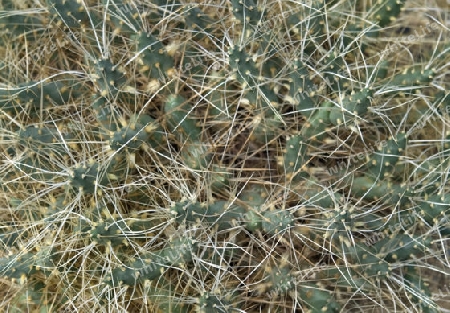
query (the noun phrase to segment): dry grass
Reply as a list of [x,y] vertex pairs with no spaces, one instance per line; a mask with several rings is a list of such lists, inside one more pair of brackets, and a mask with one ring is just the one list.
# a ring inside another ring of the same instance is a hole
[[[400,210],[420,218],[412,206],[403,208],[382,199],[369,200],[354,195],[352,180],[365,174],[364,165],[371,151],[381,142],[406,130],[409,139],[406,151],[388,180],[418,188],[421,179],[432,185],[417,168],[427,160],[447,160],[448,114],[438,115],[433,99],[438,90],[448,90],[448,52],[438,55],[436,49],[449,42],[449,13],[445,1],[408,1],[404,12],[362,51],[362,46],[342,46],[344,33],[338,25],[349,25],[371,6],[371,1],[360,1],[356,11],[344,0],[327,12],[327,31],[336,31],[326,40],[301,35],[310,27],[306,5],[295,2],[263,2],[269,13],[259,32],[251,31],[230,16],[230,2],[199,2],[201,8],[212,16],[212,27],[203,33],[200,25],[195,31],[179,29],[187,6],[174,11],[167,8],[162,19],[151,20],[151,12],[157,7],[146,2],[130,1],[117,12],[111,0],[109,12],[95,0],[82,2],[91,15],[80,28],[64,26],[48,13],[45,1],[24,1],[14,6],[43,24],[29,32],[0,29],[1,50],[0,101],[12,98],[3,93],[23,82],[76,80],[64,102],[56,105],[42,95],[29,95],[35,103],[16,102],[13,110],[2,109],[0,123],[0,196],[0,234],[19,233],[14,245],[5,246],[0,258],[31,251],[45,270],[33,275],[31,279],[2,280],[0,308],[5,311],[78,312],[168,312],[181,303],[202,313],[199,302],[207,292],[234,303],[234,312],[283,312],[306,311],[305,286],[312,285],[315,293],[326,290],[341,304],[341,312],[420,312],[415,300],[409,300],[404,275],[405,268],[416,267],[433,292],[433,296],[442,310],[450,310],[448,299],[437,292],[449,293],[448,260],[442,258],[447,240],[423,220],[403,230],[435,243],[423,256],[392,264],[390,273],[382,279],[370,277],[347,252],[352,243],[363,245],[375,217],[398,222]],[[324,129],[326,139],[304,140],[308,156],[303,165],[312,177],[295,181],[286,164],[286,139],[307,129],[307,114],[269,97],[289,93],[289,78],[297,59],[308,64],[309,75],[319,88],[313,90],[324,101],[339,104],[347,91],[370,86],[376,91],[366,119],[351,120]],[[250,231],[237,222],[224,231],[206,224],[204,215],[192,223],[177,222],[172,207],[186,199],[211,205],[220,201],[263,213],[274,209],[292,214],[295,225],[277,235],[262,231]],[[191,260],[181,264],[162,264],[160,278],[130,286],[105,283],[118,269],[168,250],[169,258],[183,249],[172,244],[179,238],[195,240]],[[162,137],[133,151],[111,149],[112,132],[132,124],[133,115],[153,117]],[[391,78],[413,64],[437,69],[432,85],[413,85],[421,91],[411,94],[395,85],[386,88]],[[151,67],[151,76],[141,63],[147,52],[137,49],[136,30],[156,34],[165,47],[152,56],[150,65],[159,60],[159,67]],[[175,129],[165,105],[172,94],[181,95],[190,105]],[[108,57],[125,74],[111,86],[109,75],[105,84],[94,63],[102,57]],[[338,76],[330,72],[330,55],[337,54],[345,89],[337,90],[325,85]],[[285,30],[286,14],[294,9],[305,14],[298,32]],[[355,269],[351,281],[365,280],[364,289],[346,288],[349,282],[333,280],[334,275],[345,277],[343,270]],[[98,165],[91,181],[81,174],[79,186],[72,179],[80,167]],[[249,58],[233,68],[229,48],[241,47]],[[53,133],[51,141],[39,143],[31,125]],[[375,80],[370,73],[381,66],[381,61],[389,61],[386,78]],[[434,189],[448,194],[446,168],[437,168],[443,172]],[[293,280],[288,292],[282,292],[283,281],[276,281],[287,268]],[[200,138],[189,138],[182,126],[193,121]],[[102,95],[110,102],[100,110],[91,105]],[[252,82],[242,83],[254,66],[259,72]],[[135,7],[141,12],[135,23],[126,19]],[[103,226],[118,230],[106,238],[92,233],[107,231]],[[112,27],[115,16],[132,29]],[[345,175],[329,173],[334,166],[346,167]],[[360,161],[344,166],[360,152],[363,156]],[[26,129],[32,134],[30,141],[20,136]],[[274,62],[271,70],[265,72],[267,62]],[[174,62],[170,70],[164,70],[170,60]],[[27,292],[31,294],[28,301],[21,299]],[[33,285],[44,282],[42,291]],[[81,184],[94,190],[77,189]],[[314,41],[312,53],[306,45]],[[204,157],[206,165],[196,166]],[[346,229],[346,219],[354,223]]]

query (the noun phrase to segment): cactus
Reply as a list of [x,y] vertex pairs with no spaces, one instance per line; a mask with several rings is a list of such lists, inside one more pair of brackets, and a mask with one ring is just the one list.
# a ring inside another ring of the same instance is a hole
[[197,126],[195,121],[188,116],[188,115],[193,108],[191,106],[183,97],[176,95],[170,95],[165,103],[165,111],[168,115],[166,123],[167,122],[170,132],[175,135],[182,144],[180,154],[184,164],[194,169],[198,169],[207,168],[210,161],[211,157],[208,151],[208,146],[199,140],[201,136],[202,129]]
[[306,187],[303,191],[301,195],[303,199],[303,203],[309,205],[316,206],[320,208],[329,209],[335,208],[343,200],[343,196],[341,193],[328,191],[321,188],[317,185],[311,181],[310,181]]
[[30,14],[20,14],[14,13],[14,8],[6,8],[5,6],[4,10],[12,15],[3,16],[0,20],[0,25],[11,35],[11,39],[17,39],[24,36],[29,40],[35,40],[37,33],[36,29],[44,29],[43,20],[39,16],[35,16]]
[[250,231],[254,232],[262,229],[262,224],[263,218],[262,214],[254,210],[249,210],[245,215],[244,219],[245,221],[245,228]]
[[450,212],[450,195],[443,195],[445,196],[437,195],[433,195],[427,196],[422,200],[418,200],[419,207],[415,210],[419,213],[419,215],[423,217],[425,221],[431,225],[436,224],[443,218],[447,216]]
[[201,143],[198,142],[194,143],[189,143],[183,146],[180,153],[183,163],[191,168],[196,169],[203,169],[207,168],[211,160],[211,156],[209,152],[208,146]]
[[314,52],[326,36],[325,29],[327,22],[327,15],[326,8],[332,5],[332,2],[318,1],[314,1],[311,6],[303,7],[298,11],[296,10],[286,19],[288,30],[298,35],[302,30],[309,36],[301,38],[303,42],[305,53],[309,54]]
[[303,141],[304,136],[300,135],[294,135],[294,136],[286,138],[286,150],[285,155],[280,158],[278,164],[282,165],[288,179],[296,178],[295,179],[307,176],[306,166],[306,148],[307,150],[306,142]]
[[374,253],[373,249],[362,246],[357,244],[356,246],[352,246],[344,250],[346,255],[352,262],[352,264],[357,264],[354,269],[356,270],[366,277],[370,277],[372,278],[376,277],[379,279],[385,277],[393,270],[389,267],[389,263],[375,253]]
[[126,267],[116,268],[112,271],[111,276],[106,278],[106,282],[115,286],[123,284],[133,286],[137,284],[139,277],[139,270],[144,266],[143,262],[135,261],[130,267]]
[[233,306],[230,303],[230,301],[231,296],[229,294],[225,297],[221,295],[217,295],[209,293],[205,293],[197,298],[197,306],[196,310],[200,313],[215,312],[233,312],[229,309]]
[[142,115],[138,116],[132,116],[127,124],[113,133],[110,140],[110,145],[111,149],[115,150],[119,150],[124,148],[130,151],[134,151],[138,149],[144,142],[149,142],[153,139],[153,142],[162,140],[161,134],[154,130],[159,130],[159,125],[154,119],[147,115]]
[[17,281],[23,284],[29,277],[37,272],[35,264],[35,254],[31,253],[27,253],[22,255],[13,255],[9,257],[5,257],[0,259],[0,275],[14,281]]
[[389,203],[396,204],[403,199],[403,196],[406,191],[405,188],[397,184],[394,184],[388,181],[386,182],[382,181],[378,182],[368,177],[358,177],[353,180],[350,188],[351,192],[354,197],[363,198],[369,201],[378,200],[383,199]]
[[[50,156],[40,155],[33,151],[29,151],[20,158],[15,166],[16,171],[10,172],[11,176],[16,174],[16,177],[24,176],[24,175],[36,180],[41,181],[50,181],[55,179],[55,176],[51,173],[54,169],[52,162],[52,158],[55,156],[50,152]],[[40,149],[44,151],[46,149]]]
[[290,227],[294,225],[295,220],[293,216],[289,211],[272,208],[263,213],[263,216],[261,225],[262,231],[268,234],[272,235],[281,234],[289,230]]
[[[214,164],[212,166],[211,172],[209,173],[210,177],[209,181],[212,189],[218,192],[225,190],[230,184],[230,179],[233,178],[233,174],[231,173],[227,167],[222,166]],[[200,164],[200,166],[206,165],[205,162],[204,164]]]
[[239,199],[244,202],[249,206],[255,209],[260,209],[265,202],[267,201],[268,195],[268,194],[264,187],[261,185],[251,184],[253,185],[247,185],[245,189],[241,191],[239,195]]
[[418,88],[422,85],[430,84],[436,72],[432,69],[423,69],[422,66],[411,66],[413,67],[406,68],[403,72],[396,75],[391,80],[386,87],[396,88],[401,87],[409,87]]
[[344,58],[340,55],[336,54],[335,52],[331,52],[328,56],[326,60],[326,67],[324,73],[325,81],[329,84],[329,88],[330,88],[334,91],[344,91],[351,90],[351,88],[346,88],[349,87],[349,82],[345,82],[349,79],[344,76],[346,68],[345,66],[345,62]]
[[326,19],[326,8],[332,6],[334,0],[330,2],[320,1],[315,1],[309,10],[309,8],[305,10],[305,14],[309,15],[309,19],[307,22],[308,27],[308,31],[312,34],[312,38],[318,41],[324,34]]
[[[347,34],[351,34],[347,37],[345,37],[343,42],[345,46],[349,46],[356,36],[364,31],[364,39],[371,38],[376,39],[380,34],[381,30],[397,19],[404,7],[406,0],[386,0],[382,1],[379,1],[369,8],[370,12],[368,20],[373,21],[372,25],[366,23],[362,23],[359,19],[347,26]],[[370,52],[368,44],[363,42],[361,45],[361,51],[368,53]],[[369,26],[370,26],[370,30],[368,30]]]
[[[413,290],[411,293],[410,300],[412,300],[421,311],[425,313],[434,313],[438,312],[438,308],[436,304],[431,299],[431,293],[429,289],[429,284],[423,280],[425,280],[418,272],[416,268],[412,267],[413,268],[406,268],[404,278],[407,286]],[[424,296],[428,299],[424,301]]]
[[279,295],[285,295],[290,291],[295,288],[295,279],[292,275],[291,268],[285,264],[275,268],[269,267],[265,268],[268,273],[266,280],[269,285],[270,289],[275,293]]
[[[236,74],[236,79],[240,82],[245,94],[245,98],[253,105],[260,103],[263,110],[268,110],[270,113],[271,107],[278,103],[278,97],[274,91],[266,84],[261,85],[260,83],[261,77],[257,62],[253,60],[243,47],[234,46],[228,51],[230,66]],[[261,99],[261,95],[264,95],[265,99]]]
[[57,153],[67,153],[66,146],[62,145],[63,141],[67,146],[74,140],[74,136],[70,133],[62,129],[62,130],[55,127],[45,127],[29,126],[24,129],[19,131],[19,143],[35,151],[44,150],[50,151],[49,154],[51,157]]
[[348,121],[354,120],[356,118],[361,117],[366,114],[370,105],[370,98],[373,92],[369,89],[364,89],[360,91],[344,98],[341,105],[333,110],[330,111],[329,117],[329,121],[334,125],[339,125]]
[[132,286],[143,283],[146,280],[154,280],[160,277],[164,272],[166,267],[181,266],[192,261],[192,251],[196,245],[189,238],[182,238],[180,239],[176,239],[167,247],[143,258],[134,259],[130,264],[113,269],[111,275],[106,278],[106,283],[115,285],[122,284]]
[[196,124],[195,120],[189,116],[194,108],[187,100],[182,97],[178,95],[170,95],[166,100],[164,109],[167,115],[167,123],[169,127],[170,132],[178,135],[180,141],[183,142],[186,140],[195,141],[201,137],[201,129]]
[[438,92],[435,97],[435,102],[441,109],[443,113],[450,114],[450,93],[444,92],[446,91],[440,91],[442,92]]
[[138,32],[133,38],[136,43],[136,52],[139,53],[139,57],[138,62],[141,66],[140,71],[148,74],[150,78],[157,80],[163,80],[167,77],[170,77],[174,71],[174,60],[166,51],[165,47],[160,40],[157,39],[154,35],[142,32]]
[[70,28],[83,28],[89,25],[90,21],[90,16],[83,5],[80,1],[74,0],[47,0],[47,6],[53,17],[57,22],[57,26],[66,26]]
[[287,95],[282,96],[284,100],[291,104],[295,106],[298,111],[307,116],[309,116],[312,111],[316,106],[317,98],[316,93],[317,87],[314,83],[310,78],[310,74],[306,66],[306,64],[297,59],[293,63],[293,68],[291,73],[289,76],[289,82],[288,91]]
[[98,85],[101,96],[105,97],[108,96],[115,98],[125,83],[125,73],[108,59],[100,59],[95,62],[95,72],[94,80]]
[[377,254],[381,254],[385,255],[384,259],[390,263],[406,261],[411,259],[414,257],[420,257],[424,255],[430,246],[431,240],[425,237],[425,239],[407,234],[400,234],[395,236],[391,235],[390,237],[382,239],[374,245],[372,246],[375,250]]
[[219,123],[219,126],[227,125],[232,118],[232,116],[235,112],[235,108],[227,103],[227,97],[230,92],[225,92],[229,86],[227,83],[226,78],[224,73],[220,71],[213,71],[210,79],[208,84],[212,90],[208,90],[205,96],[208,100],[209,108],[208,116],[209,116],[213,119],[215,123]]
[[86,166],[81,165],[74,168],[70,179],[70,183],[71,187],[84,193],[93,194],[99,186],[107,183],[109,178],[107,175],[101,177],[101,173],[99,171],[99,163],[93,163]]
[[235,223],[240,221],[245,213],[244,209],[238,206],[232,205],[225,201],[217,201],[210,204],[192,203],[186,202],[175,203],[171,211],[178,223],[185,221],[189,223],[193,223],[207,225],[216,229],[219,231],[225,230],[233,228]]
[[271,114],[271,110],[261,114],[255,118],[253,124],[253,128],[251,132],[250,139],[251,141],[259,143],[268,143],[276,139],[279,134],[279,132],[282,128],[282,121],[276,116]]
[[[274,268],[267,268],[266,271],[268,272],[267,283],[272,291],[270,296],[290,294],[303,304],[305,309],[309,312],[338,312],[340,307],[338,303],[334,300],[330,291],[320,288],[309,283],[305,283],[297,286],[297,283],[289,266],[284,266]],[[298,292],[293,293],[294,289]]]
[[127,224],[122,221],[117,221],[113,219],[106,219],[95,222],[89,232],[89,235],[92,241],[100,245],[106,245],[110,244],[116,246],[123,244],[128,245],[127,239],[129,241],[130,234],[125,236],[125,232],[127,229]]
[[[446,129],[449,101],[446,83],[449,45],[437,22],[427,26],[426,43],[438,40],[430,49],[416,33],[414,43],[401,45],[404,54],[394,52],[390,43],[405,42],[394,35],[414,9],[393,24],[405,7],[405,0],[279,2],[244,0],[205,3],[174,0],[137,1],[47,0],[42,10],[36,11],[31,0],[18,1],[6,0],[1,3],[0,38],[2,45],[0,104],[1,203],[0,208],[0,274],[9,286],[2,303],[12,312],[33,311],[121,311],[138,307],[150,312],[298,312],[333,312],[380,309],[387,311],[412,310],[437,313],[442,305],[433,302],[433,289],[427,290],[424,268],[442,276],[449,269],[440,252],[448,251],[442,239],[449,235],[448,158],[450,136]],[[380,286],[388,286],[388,292],[380,292]]]
[[16,295],[12,303],[13,304],[10,309],[11,312],[20,312],[27,309],[24,307],[29,307],[33,305],[40,305],[40,312],[51,312],[50,304],[49,306],[42,303],[46,301],[45,283],[39,282],[28,286],[23,291]]
[[82,90],[75,86],[78,84],[72,80],[70,80],[64,83],[62,81],[50,82],[43,82],[33,81],[19,84],[16,88],[9,88],[0,90],[0,108],[8,112],[20,113],[17,110],[18,107],[25,108],[33,114],[37,113],[41,107],[48,108],[55,106],[60,106],[66,104],[69,100],[72,93],[75,97]]
[[244,227],[248,230],[254,232],[262,229],[262,224],[263,218],[262,213],[263,205],[267,202],[268,195],[266,191],[263,186],[259,185],[248,185],[239,195],[239,199],[248,205],[248,209],[243,218]]
[[380,179],[384,179],[388,172],[392,172],[394,167],[398,161],[401,155],[405,152],[407,140],[404,132],[398,134],[395,139],[391,137],[387,142],[383,142],[382,148],[378,148],[378,151],[373,153],[370,158],[367,167],[368,173],[374,177]]
[[198,7],[191,4],[192,5],[185,5],[183,8],[184,25],[186,30],[192,31],[199,30],[200,33],[194,35],[200,37],[197,39],[201,39],[205,36],[203,32],[212,32],[212,27],[213,21],[209,18],[207,14],[204,13],[202,9]]
[[93,111],[93,114],[91,120],[96,121],[101,128],[106,130],[109,132],[104,132],[105,135],[112,131],[117,131],[117,126],[115,120],[119,118],[118,114],[111,108],[112,106],[106,97],[102,97],[95,94],[92,98],[92,103],[91,107]]
[[307,119],[306,123],[301,128],[300,134],[305,140],[310,141],[321,141],[327,136],[326,133],[328,128],[330,124],[330,111],[334,106],[332,102],[328,101],[324,101],[319,107],[315,109]]
[[406,0],[386,0],[384,1],[380,1],[374,6],[373,10],[373,14],[379,26],[383,28],[390,24],[400,13],[405,4]]
[[[110,22],[116,34],[126,34],[134,32],[141,27],[140,23],[140,19],[142,16],[138,9],[130,3],[118,3],[110,2],[108,8],[108,14],[110,17]],[[105,5],[107,4],[107,0],[102,0],[102,4]]]
[[242,25],[251,29],[251,27],[256,25],[261,22],[264,16],[264,12],[259,5],[252,0],[231,0],[232,8],[232,12],[235,19]]
[[331,313],[340,311],[340,306],[337,301],[333,299],[331,292],[320,287],[320,289],[313,285],[309,284],[306,284],[300,288],[299,297],[306,307],[311,312],[322,312]]

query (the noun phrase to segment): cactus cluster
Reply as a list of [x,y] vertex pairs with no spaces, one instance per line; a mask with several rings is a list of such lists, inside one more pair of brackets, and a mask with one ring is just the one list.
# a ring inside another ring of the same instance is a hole
[[[381,39],[396,43],[400,40],[390,32],[400,29],[411,10],[409,0],[280,2],[244,0],[189,2],[181,0],[130,1],[26,0],[18,2],[5,0],[1,5],[0,30],[2,65],[0,89],[0,193],[0,284],[11,285],[1,305],[13,312],[38,309],[42,312],[127,311],[139,307],[150,312],[352,312],[364,310],[438,312],[445,307],[436,300],[425,267],[435,276],[449,271],[445,240],[450,233],[450,198],[447,180],[450,147],[448,82],[450,45],[444,24],[430,18],[429,38],[437,38],[430,55],[405,44],[401,53],[387,52]],[[45,43],[54,43],[54,53],[36,53]]]

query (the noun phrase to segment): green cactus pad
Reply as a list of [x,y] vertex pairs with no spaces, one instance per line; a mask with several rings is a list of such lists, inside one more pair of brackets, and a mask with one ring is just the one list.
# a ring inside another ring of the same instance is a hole
[[381,181],[377,182],[373,179],[369,177],[358,177],[353,180],[350,188],[352,196],[365,199],[370,201],[383,199],[389,203],[396,204],[401,200],[405,201],[404,199],[405,188],[397,184],[394,184],[388,181]]
[[393,78],[386,87],[396,88],[396,91],[398,87],[406,87],[410,88],[413,87],[418,88],[422,86],[427,86],[433,79],[435,71],[431,69],[424,70],[421,65],[416,66],[412,66],[404,70],[403,72],[396,75]]
[[399,15],[401,11],[405,4],[406,0],[385,0],[383,1],[378,1],[374,8],[373,7],[375,20],[377,21],[379,26],[384,28],[394,21]]
[[243,25],[248,26],[252,25],[254,26],[261,22],[264,15],[264,13],[259,5],[252,0],[231,0],[233,17]]
[[271,209],[263,213],[262,230],[266,233],[271,235],[280,234],[284,233],[284,232],[289,230],[290,227],[294,225],[295,220],[293,215],[289,211],[285,210],[277,209]]
[[195,35],[198,37],[203,39],[202,33],[205,32],[211,31],[213,22],[208,15],[204,13],[202,9],[192,4],[188,4],[183,7],[183,16],[184,20],[185,28],[190,31],[199,29],[200,33]]
[[326,133],[329,126],[331,126],[329,116],[330,116],[330,112],[334,106],[333,102],[324,101],[320,106],[313,111],[311,111],[310,115],[307,119],[306,123],[302,126],[300,134],[305,140],[312,141],[322,141],[327,135]]
[[89,25],[90,21],[90,17],[86,9],[80,1],[74,0],[47,0],[47,5],[51,13],[57,22],[58,25],[62,25],[66,26],[70,28],[79,28],[84,27]]
[[19,255],[14,255],[0,259],[0,276],[5,277],[8,279],[12,279],[16,281],[23,281],[27,279],[37,271],[35,264],[35,260],[36,256],[32,253],[28,253],[18,256]]
[[294,135],[286,138],[286,151],[284,155],[279,159],[279,164],[283,166],[283,170],[285,171],[287,178],[298,178],[307,176],[306,171],[305,165],[307,160],[306,158],[307,146],[302,135]]
[[345,77],[346,71],[345,61],[342,56],[338,55],[334,52],[329,54],[326,60],[326,66],[324,74],[325,81],[333,91],[349,93],[350,88],[349,88],[349,79]]
[[[156,129],[158,129],[159,125],[154,119],[147,115],[141,115],[137,116],[132,116],[126,126],[119,129],[112,134],[110,141],[110,148],[117,151],[117,150],[125,148],[131,152],[137,150],[145,142],[150,141],[150,134]],[[161,139],[159,136],[157,139]],[[158,135],[157,133],[154,134]]]
[[[122,33],[131,34],[137,30],[141,29],[142,25],[140,23],[143,16],[142,12],[139,12],[139,7],[135,7],[130,3],[117,3],[109,2],[108,11],[109,21],[110,21],[115,33]],[[104,6],[106,6],[107,0],[102,0]]]
[[151,79],[160,80],[165,80],[165,78],[169,77],[174,70],[174,60],[166,51],[164,44],[155,36],[151,34],[142,32],[138,32],[133,38],[137,44],[136,51],[139,55],[138,63],[140,64],[142,72],[147,73]]
[[292,269],[287,266],[279,266],[275,268],[267,268],[268,273],[267,278],[267,283],[271,286],[269,286],[272,291],[279,295],[286,295],[290,291],[295,288],[295,276],[293,276]]
[[102,182],[97,178],[99,177],[98,164],[96,163],[91,166],[80,166],[73,169],[73,174],[71,178],[71,186],[76,189],[81,189],[83,192],[93,194],[95,191],[96,184],[100,184]]
[[407,234],[399,234],[395,235],[392,235],[387,238],[382,239],[372,246],[375,250],[378,255],[385,255],[384,259],[389,263],[402,262],[413,259],[415,257],[420,257],[425,255],[429,251],[431,239],[427,238],[423,238]]
[[318,88],[310,78],[310,74],[305,64],[299,60],[295,60],[293,64],[293,68],[289,78],[289,90],[287,95],[283,96],[284,100],[293,105],[301,113],[307,116],[310,114],[315,107],[316,101],[317,101],[316,92]]
[[232,305],[230,301],[231,296],[226,296],[209,293],[204,293],[203,295],[196,299],[197,305],[197,309],[196,307],[197,312],[201,313],[216,312],[220,312],[225,313],[232,312]]
[[[421,311],[425,313],[437,313],[439,309],[436,303],[432,299],[432,294],[430,291],[429,284],[425,280],[426,278],[419,274],[417,269],[413,267],[406,267],[404,276],[404,280],[407,286],[412,289],[410,296],[410,300],[417,304]],[[426,299],[426,301],[423,300]]]
[[112,63],[111,60],[105,59],[100,59],[95,64],[96,75],[94,80],[98,85],[100,92],[101,96],[110,96],[115,97],[124,86],[126,80],[124,72],[118,68],[118,66]]
[[437,224],[441,219],[446,217],[450,212],[450,195],[446,194],[445,196],[435,195],[426,196],[425,199],[419,199],[415,201],[418,202],[418,206],[416,210],[419,214],[419,215],[423,217],[425,221],[431,225]]
[[[33,81],[19,84],[16,88],[8,88],[0,90],[0,108],[8,112],[13,112],[18,113],[25,108],[29,109],[31,113],[35,114],[42,107],[46,109],[66,104],[69,100],[71,96],[78,96],[80,91],[77,82],[69,79],[68,81],[43,82]],[[17,110],[17,108],[21,108],[21,110]]]
[[113,269],[111,274],[106,279],[105,283],[118,285],[122,283],[126,285],[133,286],[144,283],[147,280],[154,280],[159,279],[167,268],[185,266],[183,265],[191,262],[193,257],[192,252],[195,248],[195,243],[191,240],[187,238],[176,238],[167,245],[167,247],[153,253],[149,253],[134,259],[120,267]]
[[368,172],[375,178],[384,179],[388,173],[393,171],[393,167],[395,166],[401,155],[405,152],[407,140],[404,132],[399,134],[394,138],[390,139],[387,141],[383,141],[383,146],[378,148],[370,157],[367,167]]
[[336,313],[340,311],[340,306],[334,298],[332,292],[309,283],[302,285],[299,289],[299,297],[302,302],[305,306],[310,312],[315,312]]
[[252,208],[258,209],[267,201],[268,195],[268,194],[264,186],[256,184],[248,184],[245,188],[239,195],[239,199],[244,202],[249,206],[254,207]]
[[235,221],[238,222],[244,218],[245,210],[239,206],[233,205],[226,201],[217,201],[210,204],[191,203],[185,202],[175,204],[172,209],[172,212],[175,216],[177,222],[181,224],[184,220],[190,223],[195,223],[209,227],[217,227],[218,231],[230,229],[234,227]]
[[370,98],[373,92],[369,89],[364,89],[360,91],[347,96],[342,100],[342,104],[330,111],[329,117],[329,121],[334,125],[339,125],[346,122],[351,121],[366,114],[370,105]]
[[202,130],[196,125],[196,121],[190,117],[193,115],[192,111],[194,108],[186,99],[181,96],[177,95],[170,95],[167,99],[165,103],[164,110],[167,115],[167,122],[170,132],[177,135],[183,143],[186,140],[196,141],[200,138]]

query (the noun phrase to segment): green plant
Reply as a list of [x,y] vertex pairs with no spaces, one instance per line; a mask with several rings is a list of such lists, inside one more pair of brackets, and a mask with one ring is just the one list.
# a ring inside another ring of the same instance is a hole
[[[433,286],[426,287],[431,275],[423,273],[424,267],[436,275],[448,272],[448,264],[442,255],[449,232],[448,145],[448,62],[449,42],[439,17],[430,18],[425,35],[408,41],[396,33],[415,10],[411,1],[280,1],[165,1],[26,0],[1,2],[0,27],[1,52],[0,113],[0,268],[1,284],[8,284],[0,308],[19,313],[25,310],[56,311],[131,311],[138,307],[151,312],[311,312],[408,311],[438,312],[442,305],[434,301]],[[41,51],[43,46],[52,47],[51,53]]]

